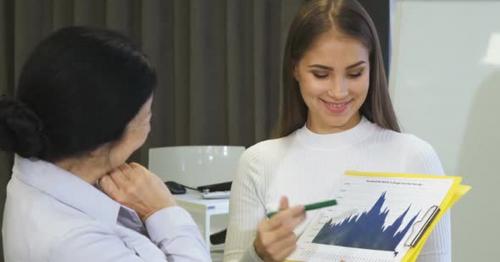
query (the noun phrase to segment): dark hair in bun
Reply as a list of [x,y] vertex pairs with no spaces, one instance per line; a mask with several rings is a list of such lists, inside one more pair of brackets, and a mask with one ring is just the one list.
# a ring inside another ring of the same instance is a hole
[[21,102],[2,96],[0,99],[0,148],[9,151],[15,152],[21,156],[29,158],[29,157],[42,156],[46,147],[46,139],[42,131],[43,127],[41,121],[32,110],[28,108]]
[[57,31],[44,40],[36,47],[23,66],[16,91],[16,100],[2,98],[0,104],[0,149],[18,154],[25,157],[33,157],[53,162],[64,158],[77,156],[95,149],[104,144],[118,140],[122,135],[127,125],[138,112],[142,106],[152,95],[156,82],[155,71],[144,54],[126,37],[114,31],[87,27],[68,27]]

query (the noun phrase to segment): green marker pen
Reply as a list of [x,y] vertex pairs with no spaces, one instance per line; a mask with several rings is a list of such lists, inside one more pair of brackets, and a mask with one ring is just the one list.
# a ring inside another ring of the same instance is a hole
[[[332,200],[328,200],[314,203],[308,204],[304,206],[304,211],[308,211],[318,209],[332,206],[337,205],[337,201],[334,199],[330,199]],[[273,211],[275,212],[271,212],[266,215],[269,218],[278,213],[280,211]]]

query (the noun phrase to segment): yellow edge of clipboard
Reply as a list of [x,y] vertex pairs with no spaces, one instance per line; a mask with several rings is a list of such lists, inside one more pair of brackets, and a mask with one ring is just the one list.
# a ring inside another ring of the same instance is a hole
[[410,249],[401,261],[404,262],[412,262],[416,260],[429,236],[437,224],[445,213],[464,195],[472,188],[470,186],[461,184],[463,178],[456,176],[443,176],[423,174],[411,174],[393,173],[371,172],[347,171],[345,175],[356,176],[379,177],[410,178],[421,179],[449,179],[453,180],[453,184],[439,207],[441,211],[436,216],[422,236],[416,246]]
[[[461,184],[463,178],[456,176],[444,176],[424,174],[391,173],[381,172],[372,172],[350,171],[346,171],[345,175],[354,176],[377,177],[409,178],[422,179],[449,179],[453,180],[453,184],[439,207],[441,211],[436,216],[422,236],[415,247],[411,248],[403,258],[401,262],[412,262],[416,261],[425,243],[433,230],[444,214],[464,195],[472,188],[470,186]],[[300,261],[286,260],[288,262],[298,262]]]

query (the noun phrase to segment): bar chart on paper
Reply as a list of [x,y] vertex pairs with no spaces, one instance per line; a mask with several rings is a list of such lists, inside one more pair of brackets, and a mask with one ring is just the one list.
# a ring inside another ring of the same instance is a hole
[[413,179],[406,179],[394,177],[385,178],[346,176],[339,190],[334,194],[334,198],[338,200],[338,205],[325,209],[312,220],[298,240],[298,248],[289,259],[293,261],[341,261],[400,261],[418,237],[420,232],[425,228],[453,184],[453,180]]

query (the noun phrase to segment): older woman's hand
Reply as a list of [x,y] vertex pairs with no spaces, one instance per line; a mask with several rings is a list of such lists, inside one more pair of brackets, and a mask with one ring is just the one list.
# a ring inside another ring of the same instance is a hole
[[175,206],[175,199],[159,177],[152,173],[144,167],[136,163],[124,164],[109,174],[100,179],[99,184],[103,191],[114,200],[136,211],[144,222],[151,214],[166,207]]
[[297,206],[289,208],[288,200],[286,197],[282,197],[280,201],[280,212],[268,219],[263,220],[258,226],[257,235],[254,244],[256,253],[265,261],[284,261],[296,248],[297,237],[293,231],[295,227],[301,223],[305,218],[304,206]]

